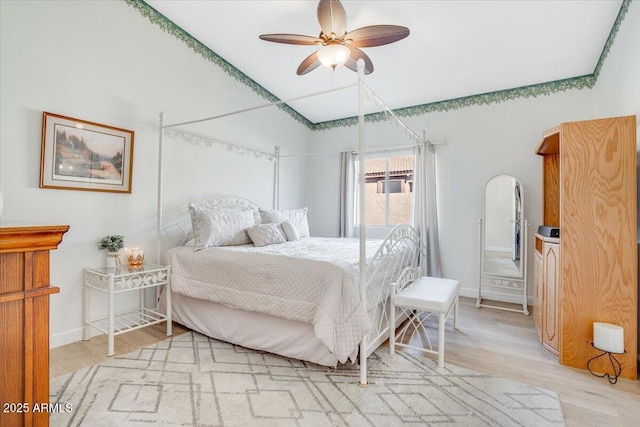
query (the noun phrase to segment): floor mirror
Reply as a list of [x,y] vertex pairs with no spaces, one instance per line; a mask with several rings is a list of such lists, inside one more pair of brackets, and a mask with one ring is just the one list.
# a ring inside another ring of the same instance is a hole
[[[505,175],[498,175],[489,180],[485,186],[484,201],[484,217],[479,220],[479,281],[476,307],[487,307],[518,312],[528,315],[527,300],[527,233],[528,223],[523,217],[523,187],[519,180],[511,176]],[[506,305],[497,305],[489,301],[513,302],[518,300],[522,300],[522,308],[512,308]]]

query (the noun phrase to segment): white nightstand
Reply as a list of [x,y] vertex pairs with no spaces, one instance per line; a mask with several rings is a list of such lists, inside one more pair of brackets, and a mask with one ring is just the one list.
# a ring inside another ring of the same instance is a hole
[[[85,269],[84,274],[84,326],[83,339],[87,341],[90,337],[90,326],[108,335],[108,356],[114,356],[114,336],[150,325],[166,322],[167,336],[172,336],[171,298],[170,279],[170,266],[164,266],[149,264],[144,264],[141,269],[129,271],[129,267]],[[166,285],[166,315],[145,307],[145,290],[149,288],[158,288]],[[139,308],[115,314],[114,294],[138,291],[140,295],[140,304]],[[108,316],[92,319],[90,315],[90,295],[93,290],[108,294]]]

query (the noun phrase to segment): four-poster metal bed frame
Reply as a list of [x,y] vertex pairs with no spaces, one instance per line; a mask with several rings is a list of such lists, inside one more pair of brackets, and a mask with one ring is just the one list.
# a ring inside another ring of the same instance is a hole
[[[165,124],[164,112],[160,112],[157,202],[157,239],[156,252],[157,262],[161,262],[162,256],[161,240],[163,223],[163,150],[165,133],[176,127],[213,120],[255,110],[355,87],[358,87],[358,159],[360,172],[365,170],[365,99],[367,92],[388,117],[401,126],[410,139],[423,144],[425,140],[417,134],[396,116],[364,82],[364,62],[360,58],[357,65],[358,84],[349,85],[286,100],[282,100],[207,118],[172,124]],[[273,209],[279,209],[279,174],[280,146],[275,146],[273,154],[233,144],[225,143],[215,140],[206,141],[234,148],[243,153],[248,152],[274,161]],[[367,307],[367,272],[366,249],[366,229],[362,225],[359,229],[359,290],[362,303]],[[371,351],[375,350],[384,340],[384,336],[377,336],[375,342],[369,343],[368,338],[369,334],[365,334],[360,344],[359,356],[360,372],[359,386],[368,387],[367,374],[367,358],[370,353],[370,343],[376,345]],[[408,261],[418,264],[423,247],[418,235],[412,227],[401,229],[397,227],[392,233],[396,232],[400,237],[414,242],[417,249],[415,258]],[[379,258],[394,248],[385,247],[386,240],[373,258]],[[359,203],[360,207],[365,207],[365,191],[359,191]],[[359,188],[365,188],[365,173],[359,173]],[[359,224],[365,224],[365,209],[359,209]],[[173,131],[177,134],[186,134],[182,131]],[[196,138],[206,140],[203,136]],[[374,266],[376,271],[381,267]],[[378,292],[385,292],[382,288]]]

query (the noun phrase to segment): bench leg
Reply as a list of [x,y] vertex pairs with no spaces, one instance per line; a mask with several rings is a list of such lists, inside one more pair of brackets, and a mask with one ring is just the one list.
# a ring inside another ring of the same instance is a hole
[[439,333],[438,352],[438,367],[443,369],[444,365],[444,351],[445,331],[445,327],[446,317],[445,313],[439,313],[439,322],[438,329]]
[[390,304],[389,329],[389,351],[392,356],[395,352],[395,348],[396,332],[395,328],[396,320],[396,308],[393,303]]
[[454,304],[454,330],[458,330],[459,329],[458,318],[458,296],[456,296]]

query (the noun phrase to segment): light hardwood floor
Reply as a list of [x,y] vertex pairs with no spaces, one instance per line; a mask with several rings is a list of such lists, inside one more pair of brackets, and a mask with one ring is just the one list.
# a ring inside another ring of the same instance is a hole
[[[446,332],[445,363],[450,363],[477,371],[556,391],[559,395],[567,426],[640,426],[640,381],[620,380],[613,386],[605,378],[598,378],[585,371],[560,366],[555,359],[546,353],[539,344],[531,316],[486,308],[476,309],[475,300],[460,298],[460,331],[453,331],[450,319]],[[51,376],[55,377],[108,359],[106,355],[106,335],[51,349]],[[156,325],[116,337],[116,355],[120,355],[151,344],[166,338],[164,325]],[[174,335],[186,332],[185,328],[175,324]],[[424,355],[431,358],[435,360],[435,356]]]

